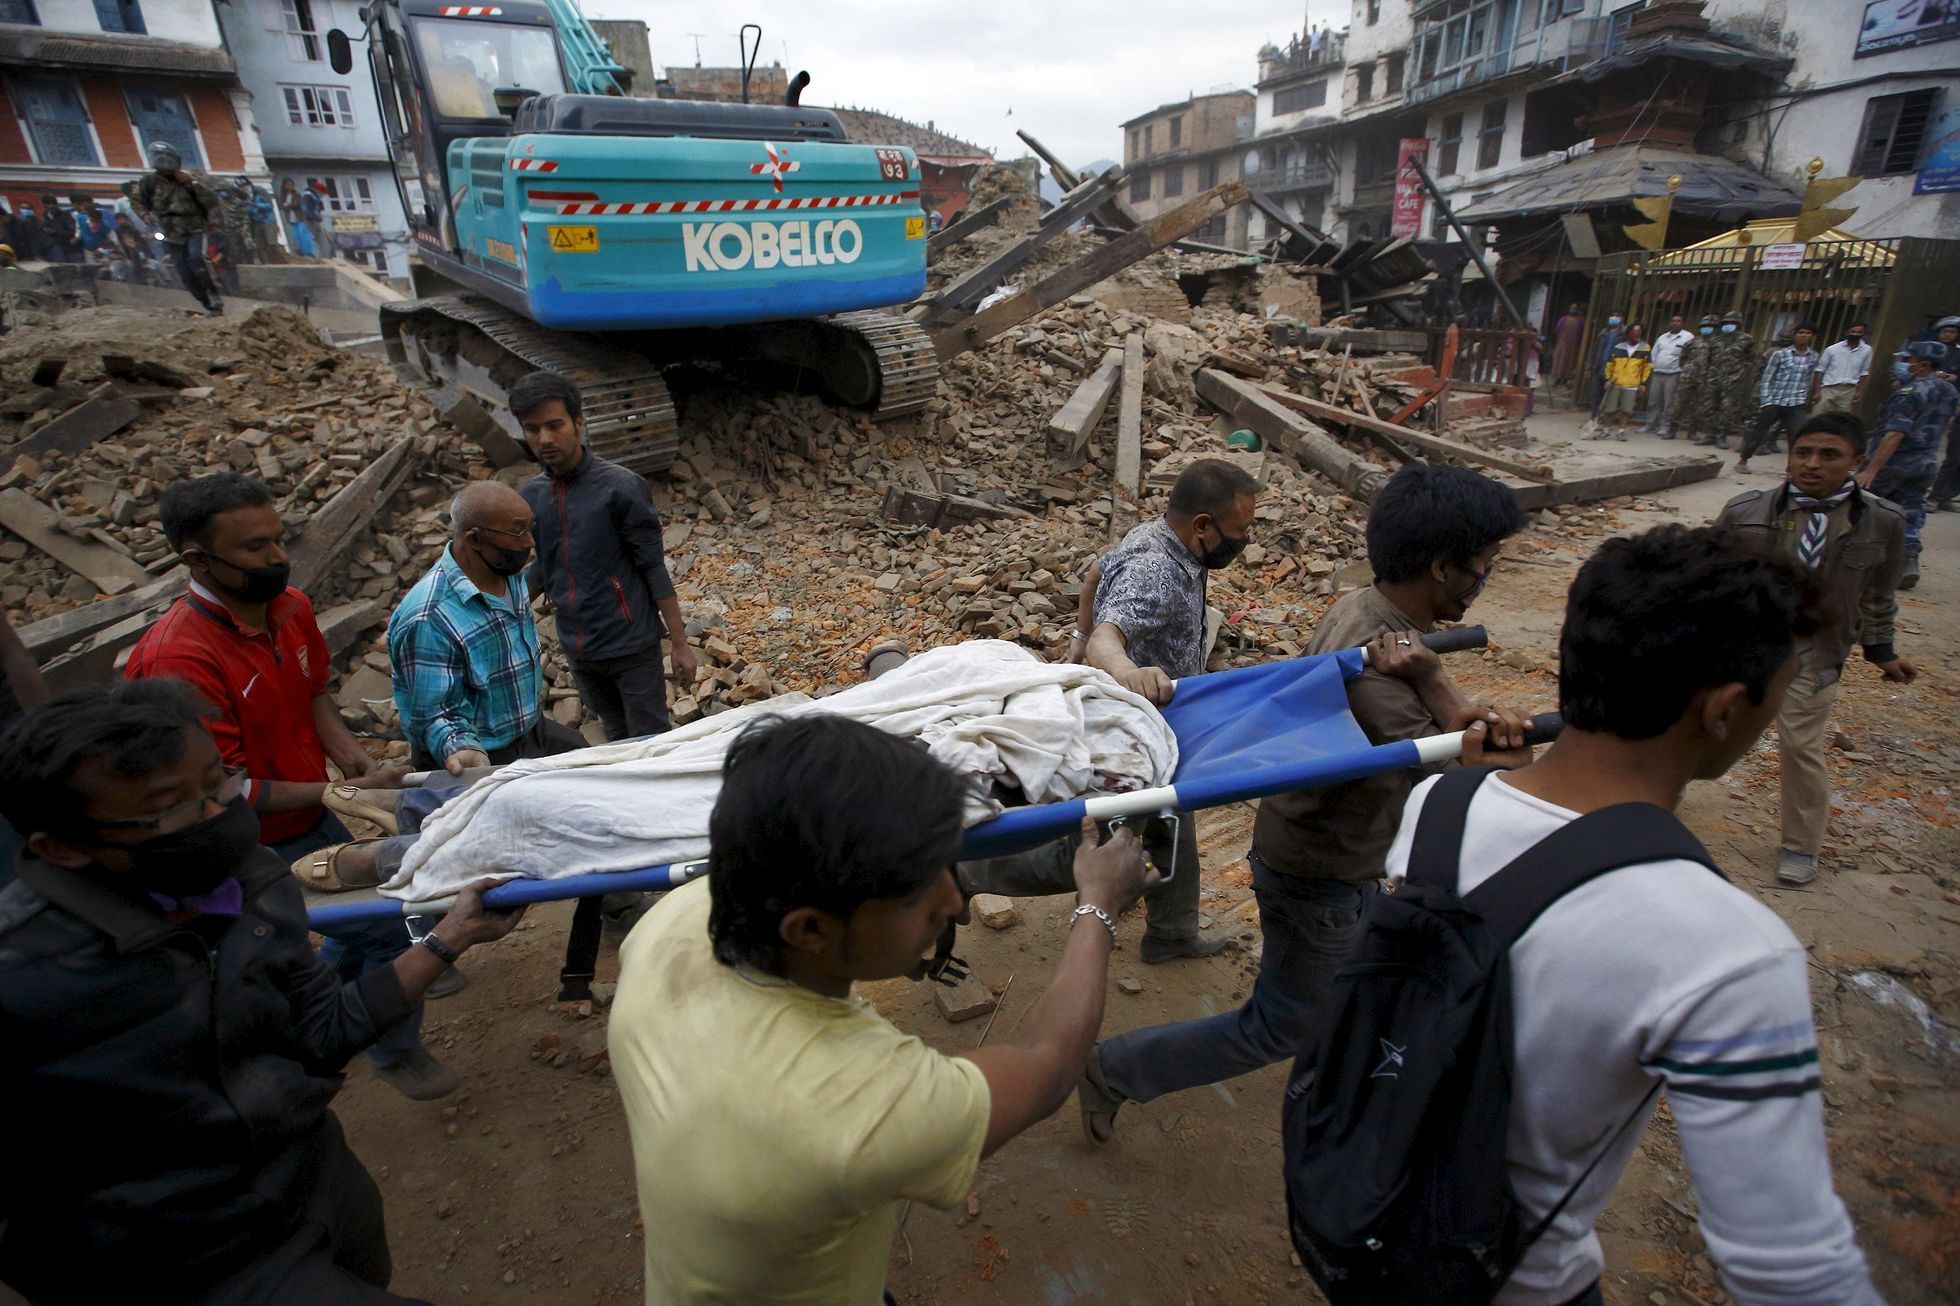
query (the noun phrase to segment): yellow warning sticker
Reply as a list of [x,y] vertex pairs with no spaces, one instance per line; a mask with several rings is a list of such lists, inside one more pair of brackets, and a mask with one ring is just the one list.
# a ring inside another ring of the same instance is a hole
[[907,218],[905,234],[908,240],[924,238],[926,232],[926,220],[923,216]]
[[488,257],[513,266],[519,264],[515,248],[509,243],[492,238],[486,238],[485,247]]
[[553,226],[548,227],[551,249],[561,253],[595,253],[599,251],[599,242],[597,228],[592,226]]

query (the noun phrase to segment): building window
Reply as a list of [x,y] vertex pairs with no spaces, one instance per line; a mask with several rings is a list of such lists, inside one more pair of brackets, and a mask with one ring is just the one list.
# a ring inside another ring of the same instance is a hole
[[1459,158],[1463,121],[1462,113],[1450,113],[1443,118],[1436,159],[1436,176],[1455,175],[1459,170]]
[[38,14],[31,0],[0,0],[0,23],[8,23],[30,25],[39,25]]
[[1184,168],[1180,165],[1164,169],[1162,195],[1168,198],[1182,195],[1184,188]]
[[1145,171],[1137,174],[1131,179],[1130,196],[1131,201],[1143,201],[1151,199],[1151,181],[1149,172]]
[[1498,100],[1484,105],[1478,139],[1477,168],[1482,170],[1496,167],[1501,156],[1508,111],[1508,100]]
[[139,0],[94,0],[94,7],[102,31],[135,34],[148,34],[141,12]]
[[1370,63],[1362,63],[1356,67],[1356,99],[1358,103],[1365,103],[1373,99],[1373,86],[1374,66]]
[[1387,61],[1386,86],[1386,95],[1397,95],[1403,90],[1406,65],[1406,55],[1399,52],[1388,56]]
[[281,89],[290,123],[294,125],[313,127],[336,126],[350,129],[354,126],[350,97],[346,88],[327,86],[302,86],[282,85]]
[[1133,128],[1129,134],[1129,157],[1133,160],[1140,157],[1142,151],[1141,142],[1142,138],[1140,130]]
[[1275,115],[1291,114],[1326,104],[1327,80],[1323,79],[1305,85],[1276,91],[1274,95],[1273,110]]
[[1367,0],[1366,25],[1373,26],[1378,25],[1381,15],[1381,0]]
[[1146,124],[1143,130],[1143,154],[1148,155],[1154,151],[1153,137],[1154,133],[1154,124]]
[[88,115],[72,81],[26,77],[9,78],[18,114],[27,130],[37,162],[50,165],[97,166],[100,162]]
[[1200,191],[1208,190],[1219,184],[1219,164],[1217,160],[1201,161],[1197,166],[1197,186]]
[[1182,117],[1178,116],[1169,120],[1169,148],[1176,149],[1182,145],[1183,130]]
[[1939,94],[1937,87],[1895,95],[1871,98],[1868,102],[1858,150],[1851,169],[1855,175],[1871,177],[1915,172]]
[[1431,218],[1429,238],[1433,241],[1443,241],[1449,238],[1449,227],[1447,219],[1440,205],[1431,204],[1430,209]]
[[311,176],[304,178],[303,187],[310,190],[324,189],[322,199],[328,214],[369,214],[375,212],[371,184],[366,176]]
[[150,141],[166,141],[176,148],[184,165],[191,169],[201,169],[204,165],[195,121],[185,96],[174,90],[138,86],[125,89],[125,101],[130,120],[146,149]]
[[312,9],[311,0],[265,0],[278,12],[273,28],[284,33],[291,58],[303,62],[319,62],[323,59],[322,46]]

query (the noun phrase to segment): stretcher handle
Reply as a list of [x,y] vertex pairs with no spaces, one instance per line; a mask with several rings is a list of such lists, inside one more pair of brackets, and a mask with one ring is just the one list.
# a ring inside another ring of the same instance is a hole
[[1487,628],[1480,624],[1437,631],[1421,636],[1421,641],[1426,648],[1438,654],[1447,654],[1486,648],[1488,644]]
[[1556,740],[1562,732],[1565,724],[1561,712],[1547,712],[1534,715],[1528,721],[1525,736],[1527,745],[1533,746],[1550,743]]

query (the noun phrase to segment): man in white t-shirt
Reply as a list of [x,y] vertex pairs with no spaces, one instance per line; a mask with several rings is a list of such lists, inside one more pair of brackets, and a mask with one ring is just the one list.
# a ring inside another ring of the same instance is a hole
[[1697,337],[1685,327],[1685,317],[1677,314],[1670,318],[1668,327],[1653,343],[1650,358],[1652,372],[1648,385],[1646,425],[1664,439],[1673,439],[1673,410],[1678,399],[1683,365],[1683,352]]
[[[1699,1203],[1700,1228],[1726,1288],[1742,1306],[1875,1306],[1880,1302],[1830,1174],[1804,948],[1774,911],[1700,864],[1672,860],[1626,867],[1595,878],[1550,906],[1510,950],[1514,1032],[1507,1174],[1531,1224],[1580,1184],[1500,1292],[1496,1306],[1598,1303],[1603,1258],[1593,1225],[1639,1142],[1640,1129],[1624,1129],[1657,1079],[1663,1082]],[[1466,894],[1539,841],[1579,816],[1627,801],[1676,808],[1689,781],[1719,778],[1750,748],[1773,719],[1797,669],[1796,642],[1817,623],[1810,577],[1727,528],[1666,526],[1637,537],[1611,540],[1582,568],[1570,592],[1559,654],[1564,735],[1532,765],[1486,778],[1468,810],[1458,892]],[[1393,882],[1405,877],[1415,827],[1434,780],[1414,791],[1386,866]]]
[[963,831],[968,784],[915,743],[827,713],[751,725],[731,747],[710,827],[710,873],[654,906],[626,940],[607,1042],[631,1132],[644,1234],[648,1306],[878,1306],[902,1200],[950,1209],[963,1204],[981,1159],[1059,1107],[1078,1082],[1101,1020],[1116,919],[1157,880],[1127,829],[1098,848],[1094,823],[1084,820],[1074,866],[1079,899],[1052,984],[1000,1042],[951,1057],[898,1030],[852,991],[853,982],[907,975],[965,905],[952,869]]
[[1822,351],[1819,368],[1812,376],[1811,413],[1852,412],[1861,404],[1875,352],[1865,339],[1867,328],[1863,321],[1855,321],[1846,328],[1843,339],[1828,346]]

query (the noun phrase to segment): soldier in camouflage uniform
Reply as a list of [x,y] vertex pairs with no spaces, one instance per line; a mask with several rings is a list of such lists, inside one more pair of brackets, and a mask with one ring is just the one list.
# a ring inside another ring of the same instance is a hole
[[1710,312],[1700,319],[1697,336],[1682,352],[1680,377],[1673,426],[1679,436],[1705,446],[1717,443],[1714,435],[1716,416],[1715,394],[1711,382],[1711,362],[1719,318]]
[[234,266],[258,261],[253,238],[250,194],[231,186],[220,190],[221,207],[220,221],[227,254]]
[[1927,497],[1938,471],[1941,439],[1960,405],[1960,392],[1938,373],[1945,356],[1945,347],[1937,341],[1914,341],[1905,346],[1908,372],[1885,405],[1877,433],[1868,444],[1866,465],[1857,475],[1858,482],[1874,494],[1897,505],[1906,516],[1905,571],[1897,588],[1909,589],[1917,585]]
[[1726,448],[1729,436],[1737,436],[1738,446],[1759,411],[1758,390],[1760,366],[1753,337],[1741,329],[1742,318],[1739,312],[1731,311],[1723,315],[1719,329],[1715,336],[1709,371],[1715,402],[1714,420],[1710,428],[1718,446]]
[[153,170],[136,182],[130,196],[134,211],[152,227],[158,230],[183,287],[204,305],[209,315],[222,316],[223,306],[206,261],[206,241],[220,209],[220,202],[211,189],[181,169],[181,157],[175,145],[159,140],[148,147]]

